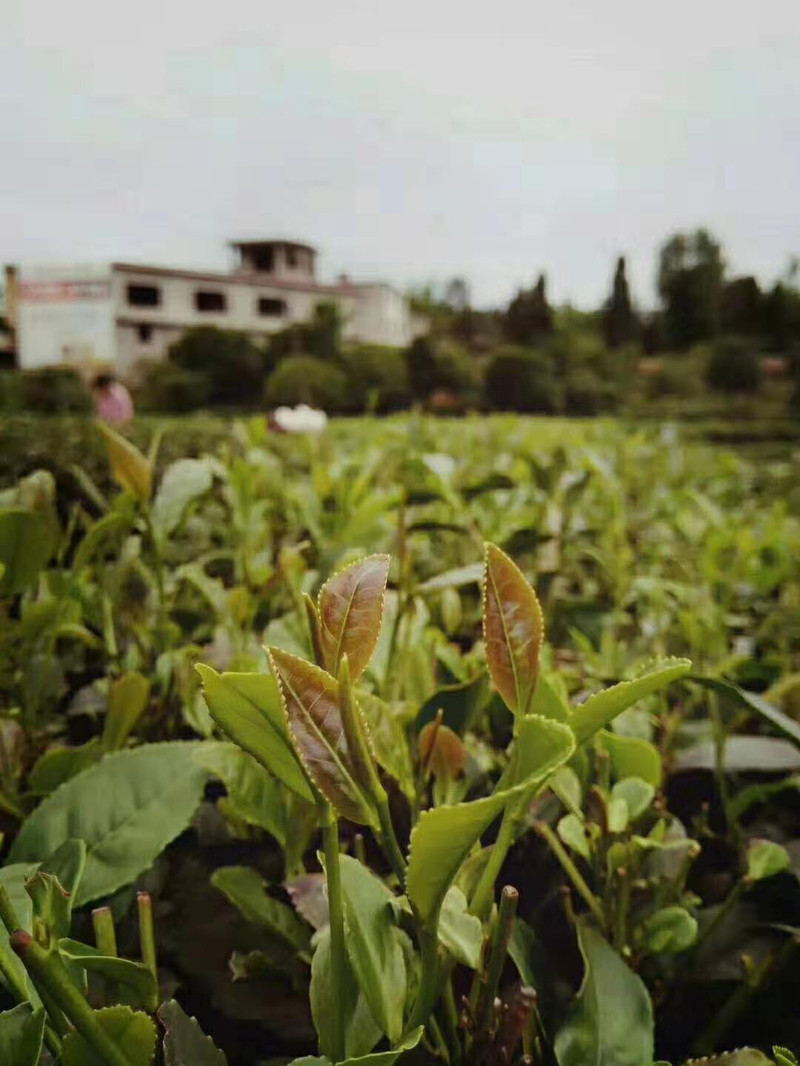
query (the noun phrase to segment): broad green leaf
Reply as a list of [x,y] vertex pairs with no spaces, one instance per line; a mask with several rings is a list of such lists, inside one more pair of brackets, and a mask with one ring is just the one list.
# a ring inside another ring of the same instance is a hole
[[326,926],[318,935],[316,946],[312,960],[309,996],[312,1015],[319,1042],[320,1052],[324,1055],[332,1054],[334,1011],[338,1005],[344,1015],[345,1033],[345,1053],[349,1056],[361,1056],[371,1051],[382,1035],[381,1030],[372,1015],[363,992],[358,985],[347,958],[345,978],[341,987],[333,988],[331,970],[330,927]]
[[125,987],[125,995],[121,998],[127,1005],[153,1011],[157,1003],[158,991],[156,982],[151,972],[144,964],[113,956],[105,955],[96,948],[68,938],[62,938],[58,944],[58,949],[63,958],[75,963],[88,972],[96,974],[111,982]]
[[100,760],[103,754],[103,748],[99,737],[93,737],[84,745],[77,747],[58,746],[49,749],[43,753],[34,765],[28,778],[28,785],[32,793],[38,796],[47,796],[60,785]]
[[22,593],[35,579],[41,570],[47,565],[55,546],[54,525],[47,515],[40,512],[21,508],[0,509],[0,566],[2,570],[0,577],[0,596],[12,596]]
[[37,1066],[42,1048],[45,1019],[43,1007],[35,1011],[30,1003],[23,1003],[0,1014],[0,1062],[5,1066]]
[[686,659],[666,659],[654,663],[639,677],[630,681],[624,681],[591,696],[585,702],[574,709],[570,722],[578,743],[582,743],[599,730],[605,728],[618,715],[637,702],[689,673],[692,664]]
[[280,694],[276,680],[268,674],[248,673],[219,673],[204,664],[197,664],[196,668],[202,679],[204,696],[213,720],[226,734],[290,789],[309,802],[313,802],[313,794],[294,750],[288,733]]
[[83,839],[72,838],[67,840],[43,861],[39,867],[39,871],[54,875],[64,890],[70,897],[70,910],[85,870],[86,860],[86,845]]
[[373,752],[378,763],[385,771],[395,778],[403,791],[409,798],[413,798],[415,789],[413,768],[408,742],[401,722],[390,706],[381,699],[360,688],[356,693],[357,702],[368,728]]
[[697,936],[698,925],[696,919],[684,908],[677,905],[662,908],[649,916],[641,927],[640,932],[642,947],[646,952],[654,954],[683,952],[693,944]]
[[336,676],[343,655],[347,655],[351,678],[355,682],[369,663],[380,633],[383,613],[384,597],[390,562],[390,556],[378,554],[366,557],[344,568],[332,576],[321,588],[318,601],[321,644],[326,671]]
[[487,544],[486,553],[483,605],[483,625],[487,662],[494,685],[509,708],[517,715],[529,714],[534,696],[539,669],[539,661],[544,634],[544,624],[541,610],[536,594],[514,562],[494,544]]
[[227,1066],[227,1059],[224,1053],[216,1047],[210,1037],[204,1034],[195,1018],[187,1015],[176,1000],[170,999],[159,1007],[157,1014],[158,1019],[165,1031],[163,1043],[164,1066]]
[[381,881],[356,859],[342,854],[340,865],[344,910],[345,940],[351,967],[361,990],[377,1023],[393,1043],[399,1039],[403,1028],[403,1011],[406,998],[407,980],[404,956],[397,934],[391,895]]
[[290,733],[297,753],[312,781],[340,815],[360,824],[371,824],[374,820],[368,801],[359,787],[356,770],[351,760],[340,711],[338,683],[330,674],[306,661],[275,648],[269,648],[270,660],[281,690]]
[[310,942],[310,929],[299,917],[291,907],[267,895],[263,878],[252,867],[232,866],[216,870],[211,877],[211,884],[224,894],[247,920],[263,927],[297,951],[304,952],[308,950]]
[[657,748],[648,741],[641,738],[622,736],[607,730],[602,730],[599,735],[599,742],[610,755],[612,772],[615,778],[638,777],[648,782],[656,789],[660,787],[662,776],[661,758]]
[[251,824],[266,829],[283,847],[287,842],[287,811],[278,781],[272,776],[249,754],[233,743],[212,741],[202,745],[194,756],[198,763],[224,782],[228,795],[228,801],[238,817]]
[[124,747],[128,737],[148,705],[150,682],[138,672],[129,672],[111,683],[109,694],[109,702],[102,735],[102,742],[106,751],[116,751]]
[[172,533],[180,523],[187,506],[194,500],[205,494],[212,487],[213,475],[210,465],[201,459],[189,458],[182,458],[169,465],[162,476],[152,507],[152,522],[158,534],[165,537]]
[[388,1051],[374,1053],[353,1058],[345,1059],[343,1066],[392,1066],[400,1056],[416,1047],[423,1036],[424,1027],[420,1026],[411,1032],[406,1039]]
[[479,967],[483,935],[482,922],[467,911],[467,900],[463,892],[456,885],[451,885],[443,901],[438,931],[439,940],[457,961],[474,969]]
[[791,858],[786,849],[777,843],[767,840],[752,840],[748,848],[747,857],[748,876],[751,880],[756,881],[771,877],[788,869],[791,865]]
[[638,777],[626,777],[615,784],[611,790],[611,800],[621,800],[626,804],[630,820],[634,821],[648,810],[655,796],[655,789],[650,783]]
[[[96,1022],[117,1046],[130,1066],[151,1066],[156,1046],[156,1029],[148,1015],[125,1006],[115,1006],[93,1011]],[[108,1066],[106,1059],[98,1055],[81,1034],[72,1029],[65,1038],[59,1066]]]
[[152,471],[150,462],[132,443],[105,423],[97,422],[98,428],[105,439],[113,475],[122,488],[132,494],[135,498],[144,503],[150,500],[151,493]]
[[133,880],[149,867],[164,847],[188,826],[201,798],[207,774],[192,758],[200,742],[163,742],[106,755],[103,760],[70,780],[46,798],[24,823],[12,847],[9,858],[16,863],[46,859],[65,838],[76,837],[84,840],[87,848],[86,868],[74,902],[78,906],[112,893]]
[[449,806],[442,806],[424,811],[411,834],[407,887],[408,896],[425,924],[434,924],[445,896],[460,867],[481,835],[511,800],[542,782],[571,756],[574,746],[574,738],[568,726],[546,719],[528,717],[522,723],[513,749],[509,767],[499,790],[492,795],[475,801]]
[[647,1066],[653,1061],[654,1033],[652,1005],[646,988],[639,977],[630,970],[620,957],[591,926],[586,919],[579,919],[577,925],[578,941],[584,963],[584,977],[569,1014],[555,1038],[555,1051],[559,1066]]
[[484,675],[465,682],[441,687],[431,694],[422,705],[416,720],[417,729],[421,730],[436,718],[439,711],[443,711],[443,723],[459,735],[463,735],[471,725],[476,714],[485,706],[488,690],[488,684]]
[[566,845],[586,859],[590,859],[591,853],[586,834],[584,821],[575,814],[569,813],[560,819],[557,826],[557,831],[560,838]]

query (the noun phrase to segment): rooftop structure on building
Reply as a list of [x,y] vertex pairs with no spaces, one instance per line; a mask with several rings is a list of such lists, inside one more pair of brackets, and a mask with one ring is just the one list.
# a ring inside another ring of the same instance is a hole
[[376,282],[356,283],[343,276],[335,283],[323,283],[317,279],[317,251],[311,244],[288,239],[232,240],[235,263],[231,272],[192,270],[126,262],[6,267],[6,301],[21,369],[61,364],[89,367],[98,364],[112,365],[120,375],[131,377],[142,362],[165,358],[170,345],[189,328],[206,325],[245,332],[258,343],[291,324],[309,320],[319,302],[334,302],[342,316],[344,341],[405,347],[420,330],[405,296],[391,285]]

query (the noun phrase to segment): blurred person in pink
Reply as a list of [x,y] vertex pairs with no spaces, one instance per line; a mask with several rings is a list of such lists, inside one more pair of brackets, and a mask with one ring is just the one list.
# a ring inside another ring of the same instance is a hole
[[118,425],[127,423],[133,418],[134,408],[131,396],[127,388],[110,374],[100,374],[93,379],[92,389],[97,417],[106,423]]

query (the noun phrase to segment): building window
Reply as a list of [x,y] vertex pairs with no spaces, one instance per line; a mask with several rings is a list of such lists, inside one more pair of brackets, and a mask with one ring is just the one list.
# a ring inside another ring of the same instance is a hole
[[274,250],[270,247],[260,249],[253,254],[252,261],[255,272],[272,273],[274,269]]
[[160,306],[161,300],[161,292],[159,288],[154,286],[135,284],[129,284],[127,287],[127,294],[128,304],[132,306],[147,307],[156,307]]
[[144,323],[137,326],[137,334],[139,343],[145,345],[151,343],[153,332],[153,327],[149,324]]
[[195,292],[195,309],[202,312],[225,312],[227,304],[225,293],[218,291],[211,291],[199,290]]
[[287,311],[287,306],[285,300],[269,297],[258,297],[258,314],[262,316],[277,317],[285,315]]
[[286,260],[288,268],[294,268],[298,266],[298,260],[297,249],[289,246],[286,250]]

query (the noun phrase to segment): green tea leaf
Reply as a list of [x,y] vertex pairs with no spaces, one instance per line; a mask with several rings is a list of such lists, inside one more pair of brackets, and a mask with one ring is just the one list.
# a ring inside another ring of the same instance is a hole
[[47,565],[55,547],[54,526],[47,516],[39,512],[20,508],[7,508],[0,511],[0,596],[13,596],[21,593],[34,581],[41,570]]
[[189,458],[182,458],[169,465],[162,476],[152,507],[152,521],[157,533],[164,537],[172,533],[179,525],[186,509],[191,502],[208,492],[213,482],[213,473],[208,463],[201,459]]
[[356,859],[342,854],[340,865],[344,910],[345,940],[351,967],[361,990],[377,1023],[393,1043],[399,1039],[403,1028],[403,1011],[406,998],[407,980],[404,956],[399,941],[392,906],[392,895],[379,879]]
[[323,585],[319,595],[318,606],[320,626],[320,638],[326,671],[336,676],[343,655],[347,655],[351,678],[354,683],[369,663],[380,633],[385,592],[391,557],[379,554],[366,557],[346,567],[335,574]]
[[792,859],[786,849],[777,843],[767,840],[751,840],[747,854],[748,877],[755,882],[774,876],[790,868]]
[[43,1007],[35,1011],[30,1003],[23,1003],[0,1014],[0,1062],[5,1066],[37,1066],[41,1052],[44,1032],[45,1016]]
[[[156,1031],[153,1023],[146,1013],[131,1010],[128,1006],[115,1006],[93,1011],[96,1021],[117,1046],[130,1066],[150,1066],[155,1053],[156,1043]],[[82,1035],[75,1030],[71,1030],[64,1039],[60,1066],[108,1066],[105,1058],[98,1055]]]
[[233,743],[212,741],[202,745],[197,752],[195,757],[198,763],[223,781],[228,794],[228,800],[237,815],[250,824],[266,829],[283,847],[286,843],[287,833],[287,813],[279,783],[249,754]]
[[566,845],[586,859],[590,859],[591,853],[585,830],[585,824],[582,819],[573,813],[569,813],[560,819],[557,826],[557,831],[560,838]]
[[601,730],[598,739],[600,744],[610,755],[612,772],[615,778],[637,777],[649,782],[656,790],[660,787],[662,776],[662,767],[661,758],[657,748],[648,741],[641,738],[622,736],[607,730]]
[[415,791],[414,776],[409,745],[401,722],[390,706],[376,696],[360,688],[356,694],[357,702],[368,728],[373,752],[378,763],[386,772],[396,779],[406,796],[412,799]]
[[106,751],[115,751],[124,747],[128,737],[148,705],[150,682],[138,672],[131,672],[112,682],[109,693],[109,702],[102,735],[102,742]]
[[411,1032],[407,1038],[389,1051],[375,1053],[345,1060],[343,1066],[392,1066],[400,1056],[416,1047],[423,1036],[424,1027],[421,1026]]
[[463,892],[456,885],[451,885],[443,901],[438,929],[439,941],[458,962],[475,969],[479,967],[483,936],[482,921],[467,911],[467,900]]
[[111,982],[125,987],[125,995],[120,997],[123,1002],[130,1006],[153,1010],[157,1004],[158,988],[152,973],[144,964],[113,956],[105,955],[96,948],[68,938],[62,938],[58,944],[59,953],[66,959],[75,963],[88,972],[95,973]]
[[443,723],[459,735],[463,735],[471,725],[475,716],[485,705],[488,692],[488,684],[484,675],[465,682],[441,687],[434,692],[423,703],[416,720],[417,728],[421,731],[424,727],[435,719],[439,711],[443,711]]
[[540,674],[537,681],[530,713],[553,719],[560,722],[569,723],[570,713],[569,707],[561,695],[556,684],[545,674]]
[[299,918],[291,907],[267,895],[264,880],[252,867],[233,866],[218,869],[211,876],[211,884],[224,894],[247,920],[263,927],[297,951],[304,952],[310,948],[310,928]]
[[340,815],[361,824],[371,824],[374,820],[369,804],[358,783],[356,769],[351,759],[341,715],[338,682],[326,672],[300,658],[270,647],[270,660],[284,699],[284,706],[294,746],[310,778]]
[[46,796],[62,784],[102,758],[103,750],[100,738],[94,737],[85,744],[77,747],[56,746],[44,752],[32,767],[28,780],[28,785],[32,793],[38,796]]
[[536,594],[514,562],[494,544],[487,544],[486,551],[483,608],[483,628],[488,666],[494,685],[509,708],[517,715],[525,715],[531,710],[539,669],[539,661],[544,633],[544,623],[541,610]]
[[135,879],[179,833],[187,827],[201,799],[207,773],[192,760],[200,742],[165,742],[112,753],[50,794],[24,823],[12,847],[9,858],[15,862],[44,860],[64,840],[73,836],[85,840],[87,851],[85,872],[75,898],[77,907],[113,892]]
[[135,498],[144,503],[150,500],[151,492],[152,470],[150,462],[132,443],[104,422],[97,422],[98,428],[104,437],[114,477],[123,489],[131,493]]
[[570,757],[574,748],[574,738],[568,726],[546,719],[530,717],[522,721],[506,775],[501,783],[503,787],[492,795],[472,802],[433,808],[423,812],[411,835],[407,888],[409,898],[426,924],[431,924],[436,920],[448,889],[473,846],[510,800],[544,780]]
[[796,743],[800,745],[800,724],[782,711],[757,694],[748,692],[732,683],[719,678],[713,678],[696,675],[691,675],[690,680],[714,691],[740,705],[758,714],[773,725]]
[[677,905],[662,908],[649,916],[643,924],[640,930],[642,949],[651,954],[678,953],[686,950],[693,944],[697,936],[698,924],[695,918],[684,908]]
[[623,711],[637,702],[689,673],[692,664],[686,659],[666,659],[655,663],[644,673],[634,680],[621,682],[589,697],[585,702],[574,709],[570,723],[579,744],[584,742],[595,733],[606,726]]
[[333,988],[331,972],[330,927],[326,926],[318,935],[311,968],[311,981],[309,995],[312,1015],[319,1042],[320,1051],[325,1055],[331,1055],[334,1038],[334,1012],[338,1007],[344,1016],[345,1030],[345,1053],[349,1056],[360,1056],[370,1052],[382,1035],[381,1030],[373,1017],[362,990],[357,983],[349,962],[349,956],[346,961],[345,978],[341,986]]
[[617,800],[623,801],[627,808],[630,820],[634,821],[648,810],[655,796],[655,789],[649,782],[637,777],[627,777],[615,784],[612,789],[611,794],[612,801]]
[[159,1007],[157,1014],[158,1019],[165,1031],[163,1044],[164,1066],[228,1066],[225,1054],[215,1046],[212,1040],[204,1034],[195,1018],[187,1015],[175,999],[170,999]]
[[218,673],[207,665],[197,664],[196,668],[202,679],[204,696],[213,719],[226,734],[290,789],[309,802],[313,802],[313,795],[305,774],[299,762],[289,736],[277,681],[268,674],[246,673]]
[[578,941],[584,963],[584,977],[567,1019],[555,1037],[555,1051],[559,1066],[646,1066],[653,1061],[654,1044],[652,1005],[646,988],[639,977],[630,970],[620,957],[588,923],[586,919],[579,919],[577,925]]

